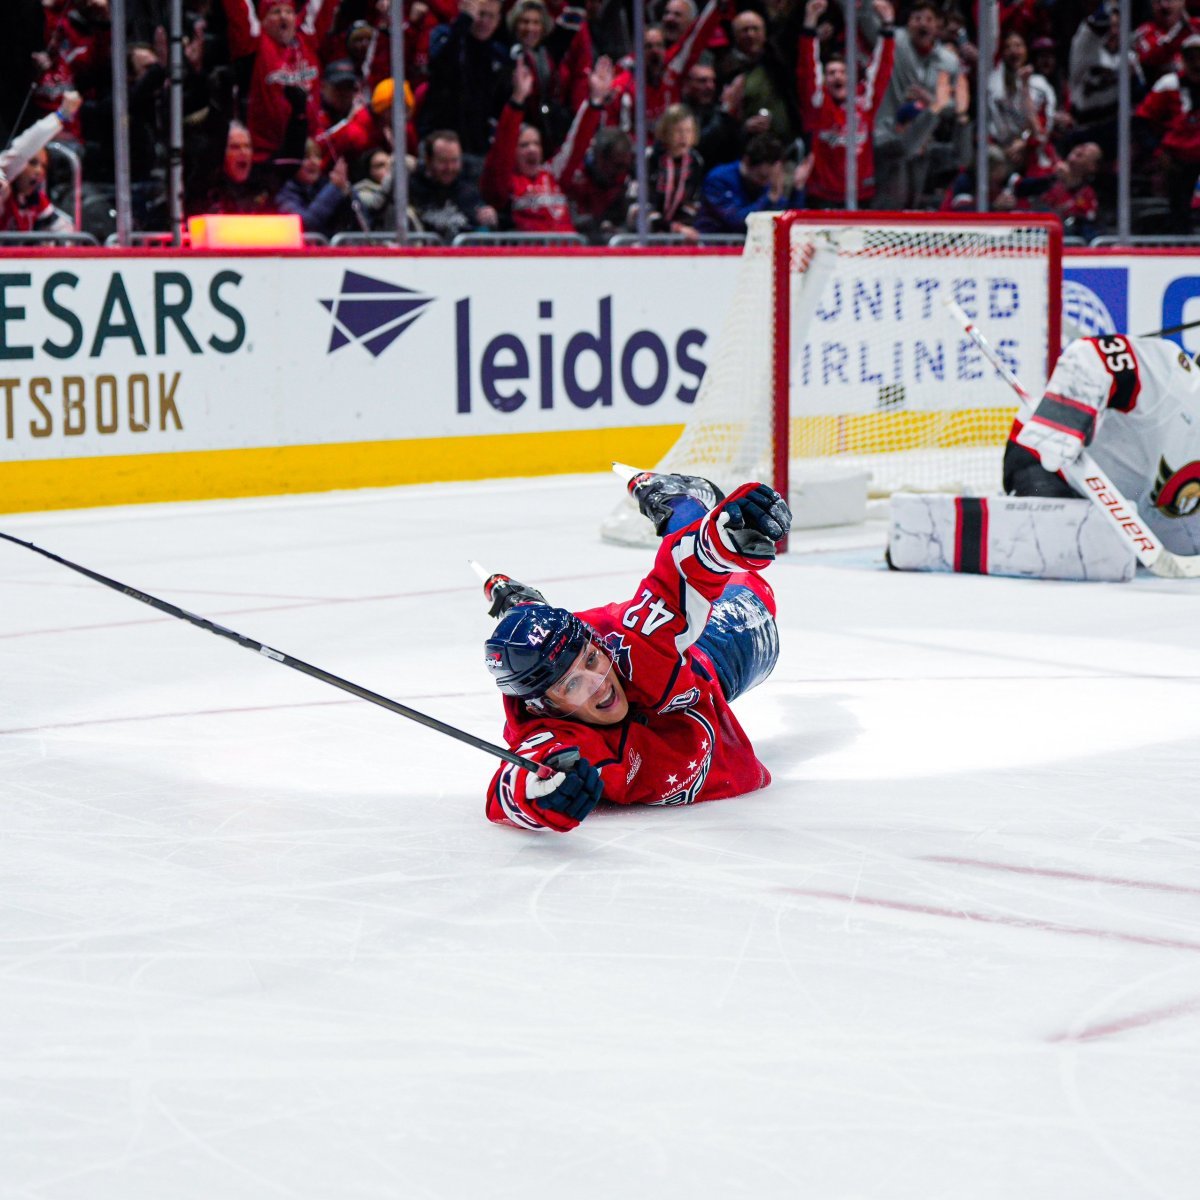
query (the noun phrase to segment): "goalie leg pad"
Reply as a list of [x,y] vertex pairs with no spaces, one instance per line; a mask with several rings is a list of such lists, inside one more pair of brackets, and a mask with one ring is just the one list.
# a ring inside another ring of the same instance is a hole
[[977,499],[945,494],[899,494],[892,497],[887,557],[890,567],[900,570],[960,572],[1043,579],[1124,582],[1132,578],[1137,565],[1133,551],[1091,502],[1081,499],[996,496]]

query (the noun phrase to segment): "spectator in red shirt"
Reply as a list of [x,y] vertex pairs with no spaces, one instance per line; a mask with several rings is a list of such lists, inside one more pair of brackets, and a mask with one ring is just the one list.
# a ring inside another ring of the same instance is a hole
[[1152,19],[1138,27],[1133,33],[1133,46],[1148,84],[1152,84],[1163,75],[1179,71],[1182,65],[1180,54],[1183,42],[1188,36],[1200,32],[1200,22],[1186,16],[1184,0],[1152,0]]
[[589,77],[589,100],[581,107],[563,145],[552,163],[544,162],[541,133],[534,127],[521,123],[525,104],[534,84],[533,72],[521,58],[514,64],[512,96],[500,118],[495,140],[485,159],[480,187],[485,200],[506,215],[514,231],[530,233],[575,232],[562,182],[572,178],[581,165],[602,118],[602,109],[612,87],[613,69],[609,59],[601,57]]
[[[846,140],[846,109],[848,97],[848,77],[844,59],[833,56],[823,67],[818,54],[817,23],[828,7],[828,0],[807,0],[805,22],[798,39],[797,87],[803,123],[812,143],[813,163],[807,189],[807,203],[814,208],[840,208],[844,206],[847,145]],[[894,13],[890,0],[873,0],[873,7],[882,24],[866,73],[861,81],[855,102],[858,126],[856,153],[859,204],[865,206],[875,195],[873,140],[874,120],[890,82],[894,57],[893,22]]]
[[1019,210],[1055,213],[1062,219],[1064,234],[1089,239],[1095,234],[1099,205],[1093,182],[1103,162],[1103,151],[1096,142],[1085,142],[1074,146],[1065,159],[1059,159],[1049,144],[1043,152],[1053,156],[1054,162],[1049,172],[1011,177],[993,207],[1001,211]]
[[[392,106],[394,102],[394,80],[387,78],[377,85],[372,94],[370,103],[358,108],[348,117],[317,136],[316,141],[324,153],[327,168],[338,158],[356,161],[372,151],[381,148],[392,149]],[[414,125],[409,121],[406,126],[406,148],[410,153],[416,150],[417,143]],[[406,111],[412,112],[411,93],[406,82],[405,89]]]
[[[71,0],[55,21],[45,49],[32,55],[35,73],[34,104],[45,114],[59,109],[62,96],[70,90],[80,93],[84,101],[90,103],[111,92],[111,25],[108,0]],[[77,110],[62,132],[63,140],[82,144],[84,137]]]
[[254,55],[247,114],[256,162],[265,162],[279,155],[292,115],[292,106],[285,93],[286,88],[301,88],[307,97],[307,136],[314,136],[321,129],[319,48],[332,23],[337,0],[308,0],[302,21],[298,20],[294,0],[257,0],[257,12],[254,0],[224,0],[229,30],[230,49],[235,59]]
[[[721,23],[725,0],[709,0],[703,11],[684,36],[669,46],[662,26],[650,25],[646,27],[643,38],[646,80],[646,120],[651,126],[670,105],[681,101],[683,81],[692,65],[698,60]],[[614,81],[609,108],[609,119],[628,131],[633,129],[636,79],[633,64],[627,61]]]
[[1192,200],[1200,170],[1200,34],[1191,34],[1182,42],[1183,71],[1162,76],[1137,107],[1134,116],[1134,131],[1143,146],[1157,143],[1158,157],[1168,197],[1172,233],[1190,234]]
[[634,161],[634,149],[629,135],[623,130],[609,126],[598,131],[580,169],[568,180],[564,180],[564,191],[570,201],[576,229],[595,244],[606,243],[612,235],[624,229],[628,210],[627,193]]

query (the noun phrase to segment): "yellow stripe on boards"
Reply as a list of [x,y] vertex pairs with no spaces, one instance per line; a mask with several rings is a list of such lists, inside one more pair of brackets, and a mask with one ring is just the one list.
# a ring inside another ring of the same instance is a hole
[[252,496],[492,478],[606,471],[614,460],[652,467],[676,441],[683,426],[673,425],[562,432],[264,448],[10,462],[0,463],[0,511],[9,513],[140,503]]

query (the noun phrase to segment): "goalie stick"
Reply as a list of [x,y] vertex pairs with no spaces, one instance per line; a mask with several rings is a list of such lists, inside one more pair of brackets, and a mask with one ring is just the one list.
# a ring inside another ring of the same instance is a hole
[[190,624],[232,641],[267,658],[466,744],[482,750],[536,775],[542,765],[522,757],[505,748],[498,746],[322,669],[151,595],[144,593],[29,542],[0,531],[0,538],[39,554],[92,580]]
[[[1074,461],[1062,467],[1062,475],[1075,490],[1093,502],[1130,543],[1139,561],[1154,574],[1168,578],[1200,578],[1200,556],[1178,556],[1166,549],[1154,533],[1138,520],[1136,507],[1130,504],[1084,448]],[[1036,402],[963,310],[951,297],[944,301],[948,311],[997,372],[1013,390],[1031,412]]]

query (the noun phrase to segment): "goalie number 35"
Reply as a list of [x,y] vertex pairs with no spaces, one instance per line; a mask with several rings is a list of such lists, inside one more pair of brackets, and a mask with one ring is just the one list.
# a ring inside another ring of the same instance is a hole
[[1130,346],[1125,338],[1117,336],[1111,336],[1097,339],[1097,345],[1103,356],[1107,367],[1111,374],[1136,370],[1136,363]]

